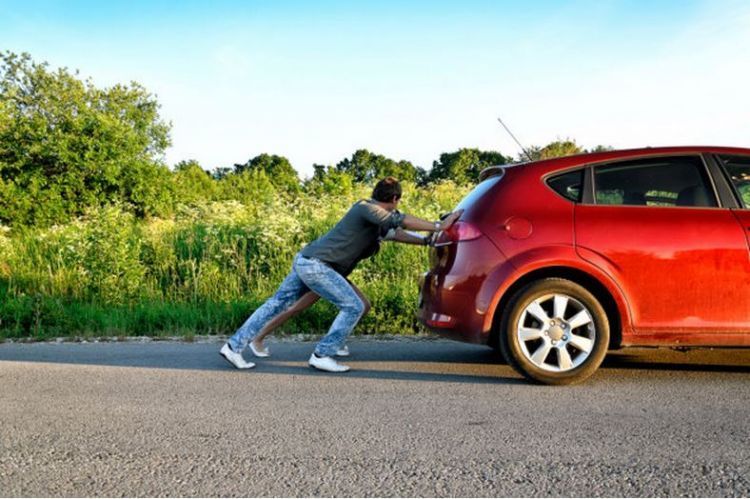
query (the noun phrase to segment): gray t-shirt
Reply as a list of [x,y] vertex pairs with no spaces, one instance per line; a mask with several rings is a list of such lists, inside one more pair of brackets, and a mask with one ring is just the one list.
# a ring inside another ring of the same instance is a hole
[[373,200],[360,200],[354,204],[339,222],[327,233],[309,244],[301,251],[301,255],[308,258],[316,258],[327,264],[342,275],[348,275],[360,260],[371,256],[377,252],[380,238],[384,236],[390,228],[402,227],[405,215],[396,210],[389,211],[381,207]]

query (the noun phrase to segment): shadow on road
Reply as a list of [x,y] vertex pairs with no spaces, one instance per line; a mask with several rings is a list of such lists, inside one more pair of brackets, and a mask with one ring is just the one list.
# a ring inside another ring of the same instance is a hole
[[601,368],[643,370],[713,372],[742,373],[750,373],[750,349],[696,349],[685,352],[668,349],[659,349],[633,348],[609,353],[602,364]]
[[[353,367],[346,377],[422,381],[481,383],[517,383],[522,381],[511,369],[503,364],[492,350],[485,347],[446,341],[379,341],[354,339],[349,343],[353,355],[344,361]],[[29,362],[145,368],[226,371],[234,370],[218,353],[221,342],[211,343],[157,342],[43,343],[19,344],[0,344],[0,361]],[[246,359],[255,361],[257,365],[251,373],[302,376],[331,376],[307,367],[307,362],[316,342],[280,341],[270,343],[272,357],[268,359],[254,359],[248,350],[245,354]]]
[[[522,379],[500,359],[499,355],[487,347],[448,341],[380,341],[356,339],[349,342],[353,355],[344,361],[354,369],[344,376],[357,378],[476,383],[524,383]],[[217,354],[221,344],[218,340],[210,343],[148,342],[0,344],[0,361],[33,362],[123,367],[229,371],[233,369]],[[665,349],[634,349],[610,352],[602,366],[603,371],[621,369],[651,371],[677,371],[750,373],[750,349],[713,349],[682,352]],[[302,376],[330,376],[307,367],[307,360],[314,347],[314,342],[277,341],[270,343],[272,357],[268,359],[256,359],[255,373]],[[251,361],[252,355],[248,352],[244,355]]]

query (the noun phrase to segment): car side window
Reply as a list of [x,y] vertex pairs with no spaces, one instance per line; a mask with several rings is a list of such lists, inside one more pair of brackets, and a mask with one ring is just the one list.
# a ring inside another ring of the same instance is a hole
[[616,205],[666,207],[717,207],[716,198],[707,175],[705,166],[700,156],[676,156],[674,157],[660,157],[627,161],[598,166],[594,170],[595,203],[603,205]]
[[745,208],[750,209],[750,157],[736,156],[719,156]]
[[583,170],[578,170],[566,173],[552,177],[547,180],[548,185],[560,195],[574,202],[580,202],[582,196]]

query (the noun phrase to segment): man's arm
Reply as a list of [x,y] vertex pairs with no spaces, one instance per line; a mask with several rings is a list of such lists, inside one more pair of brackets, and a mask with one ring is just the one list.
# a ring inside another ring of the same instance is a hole
[[405,213],[402,225],[404,228],[408,229],[432,232],[441,231],[446,229],[452,225],[462,214],[464,210],[460,210],[450,214],[450,215],[440,222],[431,222]]
[[425,236],[398,228],[398,229],[393,230],[393,236],[389,230],[389,235],[383,240],[387,240],[394,241],[408,244],[421,245],[428,245],[431,236]]

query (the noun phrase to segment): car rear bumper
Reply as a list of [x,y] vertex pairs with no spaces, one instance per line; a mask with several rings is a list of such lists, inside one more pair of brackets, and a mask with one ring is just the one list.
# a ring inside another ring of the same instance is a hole
[[479,291],[493,264],[497,264],[501,255],[489,239],[483,237],[474,241],[458,243],[458,248],[437,249],[438,255],[441,251],[450,253],[433,259],[436,263],[430,271],[422,275],[419,282],[420,293],[418,307],[418,319],[429,329],[441,335],[465,342],[487,344],[490,339],[490,330],[485,329],[485,312],[479,310],[476,304]]
[[430,330],[443,336],[466,342],[484,344],[488,342],[488,334],[482,331],[482,326],[484,322],[484,315],[477,313],[473,306],[475,294],[465,289],[461,290],[449,289],[443,286],[444,282],[442,276],[426,273],[420,280],[420,302],[418,314],[419,320]]

